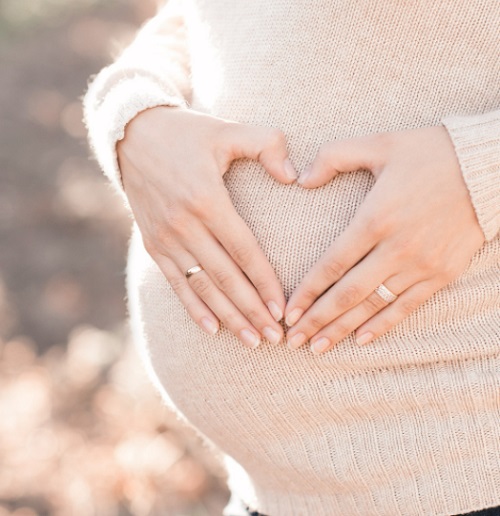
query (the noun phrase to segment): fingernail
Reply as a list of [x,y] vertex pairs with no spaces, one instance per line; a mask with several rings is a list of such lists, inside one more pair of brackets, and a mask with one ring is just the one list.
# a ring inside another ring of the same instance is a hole
[[285,321],[287,325],[287,326],[291,327],[292,326],[299,320],[303,313],[303,310],[299,308],[295,308],[295,309],[291,311],[289,315],[287,316]]
[[309,165],[302,171],[298,179],[298,183],[301,184],[303,184],[310,174],[313,166]]
[[265,327],[263,331],[263,333],[267,340],[273,344],[277,344],[281,341],[281,337],[279,333],[277,331],[270,327]]
[[284,167],[285,173],[288,178],[293,180],[297,179],[297,173],[294,168],[289,159],[287,157],[284,161]]
[[206,332],[211,335],[215,335],[217,333],[218,329],[218,325],[211,319],[207,317],[203,317],[201,320],[202,325]]
[[253,349],[259,346],[260,342],[260,338],[250,330],[248,329],[244,329],[240,332],[240,336],[243,343],[244,344],[248,347],[252,348]]
[[287,345],[289,349],[293,349],[294,350],[298,348],[306,342],[307,338],[305,334],[303,333],[298,333],[292,337],[287,340]]
[[331,343],[329,339],[325,337],[321,337],[320,339],[314,342],[311,346],[311,350],[314,354],[318,354],[323,352],[324,351],[329,347]]
[[374,338],[374,334],[371,332],[367,332],[355,338],[358,345],[364,345],[368,343]]
[[270,312],[274,319],[278,322],[283,318],[283,313],[278,304],[274,301],[270,301],[267,305]]

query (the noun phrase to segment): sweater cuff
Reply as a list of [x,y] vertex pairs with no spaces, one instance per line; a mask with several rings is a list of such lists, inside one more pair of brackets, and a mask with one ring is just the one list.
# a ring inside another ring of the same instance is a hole
[[103,96],[95,92],[103,85],[97,82],[91,86],[84,100],[85,121],[87,126],[90,145],[101,168],[120,193],[124,194],[116,149],[116,143],[124,137],[126,125],[139,113],[149,108],[158,106],[187,107],[187,103],[181,96],[171,93],[167,87],[150,76],[137,74],[123,77],[109,88]]
[[481,115],[473,116],[452,116],[444,118],[442,122],[451,137],[466,184],[480,225],[487,241],[492,240],[497,234],[500,228],[500,110]]

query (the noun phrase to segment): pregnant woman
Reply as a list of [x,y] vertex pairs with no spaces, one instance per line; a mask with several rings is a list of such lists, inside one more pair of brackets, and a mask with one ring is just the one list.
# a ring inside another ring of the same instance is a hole
[[132,323],[148,370],[167,401],[225,455],[232,498],[225,515],[312,516],[423,515],[498,514],[500,498],[500,7],[498,0],[362,0],[355,2],[344,0],[171,0],[142,30],[120,57],[93,80],[84,102],[91,143],[101,167],[125,197],[136,222],[129,255],[128,285]]

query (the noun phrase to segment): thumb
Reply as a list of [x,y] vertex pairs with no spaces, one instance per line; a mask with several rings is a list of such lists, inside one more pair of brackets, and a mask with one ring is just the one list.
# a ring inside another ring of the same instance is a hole
[[286,138],[283,132],[276,128],[262,127],[236,123],[232,128],[230,137],[231,159],[248,158],[256,160],[260,162],[269,174],[281,183],[289,184],[296,180],[298,175],[289,159],[286,143]]
[[375,138],[369,136],[367,137],[355,138],[326,143],[322,145],[313,161],[300,175],[297,183],[306,188],[315,188],[323,185],[327,183],[340,173],[355,171],[362,169],[367,169],[372,171],[378,167],[381,161],[381,149],[375,142]]

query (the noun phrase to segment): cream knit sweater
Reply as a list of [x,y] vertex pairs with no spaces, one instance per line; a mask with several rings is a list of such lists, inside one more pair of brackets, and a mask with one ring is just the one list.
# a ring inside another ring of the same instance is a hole
[[[464,273],[387,334],[368,347],[356,346],[352,334],[327,354],[314,356],[306,346],[294,352],[283,346],[262,345],[254,351],[244,348],[225,328],[213,338],[206,335],[193,323],[134,232],[131,246],[128,284],[132,319],[148,369],[167,400],[199,430],[226,453],[231,489],[254,509],[271,516],[453,515],[500,504],[500,67],[500,2],[496,0],[248,0],[173,0],[142,31],[116,62],[99,73],[86,95],[85,112],[92,146],[105,173],[119,186],[115,146],[129,120],[142,109],[158,105],[183,106],[241,122],[281,128],[287,136],[292,163],[301,171],[312,159],[324,141],[444,123],[452,138],[477,216],[487,240]],[[277,272],[287,296],[349,222],[374,182],[370,174],[362,171],[342,175],[322,188],[311,190],[276,183],[255,161],[239,160],[224,177],[237,210],[248,223]]]

